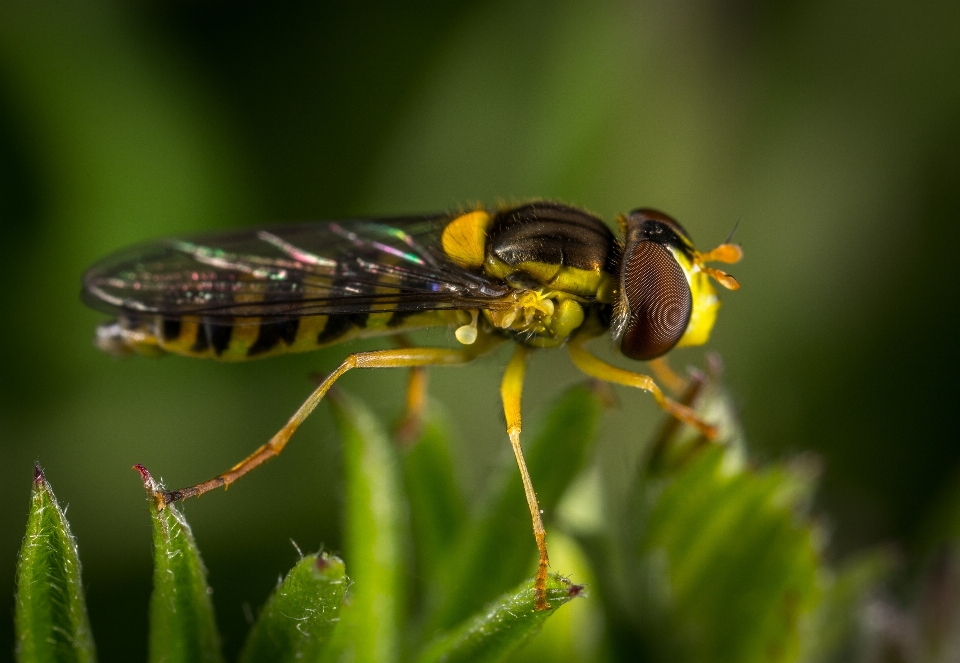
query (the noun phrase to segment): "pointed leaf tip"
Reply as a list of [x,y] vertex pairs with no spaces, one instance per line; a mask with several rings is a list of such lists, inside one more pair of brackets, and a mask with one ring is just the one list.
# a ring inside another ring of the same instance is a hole
[[344,573],[344,563],[336,557],[322,553],[303,557],[286,576],[281,584],[268,600],[250,634],[240,659],[241,663],[289,663],[319,660],[328,647],[331,635],[340,618],[340,608],[348,581]]
[[545,610],[537,610],[533,578],[512,593],[505,594],[493,603],[488,605],[452,631],[437,638],[418,659],[418,663],[454,663],[460,661],[474,663],[499,661],[518,648],[539,632],[544,623],[557,609],[575,598],[585,594],[583,585],[577,585],[557,574],[548,576],[547,597],[550,607]]
[[90,662],[95,659],[93,640],[88,621],[82,588],[80,566],[76,544],[66,519],[40,466],[36,464],[34,470],[34,483],[25,536],[20,552],[17,571],[17,592],[15,602],[16,658],[24,663],[35,661]]
[[165,505],[161,485],[153,479],[146,469],[139,465],[133,467],[140,472],[151,508],[154,548],[154,587],[150,602],[149,660],[153,663],[221,663],[222,659],[210,591],[206,578],[206,572],[190,528],[184,516],[172,505]]
[[141,464],[136,464],[131,469],[138,471],[147,493],[148,501],[151,502],[152,509],[156,512],[163,511],[167,505],[167,501],[162,490],[162,485],[154,479],[148,470]]

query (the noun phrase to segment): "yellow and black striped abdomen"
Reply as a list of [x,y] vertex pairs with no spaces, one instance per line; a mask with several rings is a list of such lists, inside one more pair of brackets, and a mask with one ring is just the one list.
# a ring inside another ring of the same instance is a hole
[[223,361],[245,361],[290,353],[305,352],[359,338],[393,334],[426,327],[464,324],[470,318],[466,312],[441,310],[418,312],[382,312],[308,316],[279,321],[248,318],[225,322],[206,321],[189,316],[177,319],[125,316],[114,322],[103,325],[98,329],[97,344],[102,349],[120,355],[133,353],[151,356],[170,354]]

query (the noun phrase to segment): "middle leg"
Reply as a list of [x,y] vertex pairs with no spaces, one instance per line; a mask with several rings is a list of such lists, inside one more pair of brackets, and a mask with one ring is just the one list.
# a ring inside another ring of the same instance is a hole
[[[394,427],[394,436],[400,448],[407,448],[417,440],[423,431],[423,423],[427,397],[427,371],[425,366],[417,366],[411,368],[408,375],[404,409],[400,419]],[[413,344],[405,334],[398,334],[394,339],[399,348],[413,348]]]
[[514,355],[504,375],[501,387],[501,393],[506,421],[507,431],[520,472],[526,499],[531,515],[533,530],[539,554],[539,560],[535,583],[535,601],[537,610],[544,610],[549,608],[546,598],[546,584],[549,562],[545,538],[545,531],[537,498],[525,461],[520,443],[521,423],[521,397],[526,364],[526,357],[529,351],[525,346],[517,345]]
[[425,414],[427,394],[427,374],[426,367],[412,367],[408,373],[404,410],[394,429],[394,436],[400,448],[408,448],[418,439],[423,431],[423,423]]

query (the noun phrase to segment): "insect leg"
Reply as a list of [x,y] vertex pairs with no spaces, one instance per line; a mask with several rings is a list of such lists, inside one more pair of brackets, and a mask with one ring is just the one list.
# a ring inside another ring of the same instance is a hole
[[549,608],[546,598],[546,581],[549,562],[545,538],[545,531],[538,502],[524,458],[520,442],[521,424],[521,400],[528,348],[518,344],[514,355],[504,375],[501,387],[501,393],[506,421],[507,431],[520,472],[526,498],[532,520],[533,530],[539,554],[539,561],[535,584],[535,594],[536,608],[541,611]]
[[673,416],[698,430],[709,439],[715,439],[718,428],[705,422],[692,409],[666,397],[651,377],[613,366],[596,357],[582,347],[582,342],[573,341],[568,344],[568,350],[573,362],[581,371],[590,376],[601,380],[641,389],[651,393],[659,406]]
[[205,482],[179,490],[163,492],[163,503],[169,503],[200,495],[219,487],[226,487],[254,468],[278,455],[300,425],[312,412],[338,378],[350,370],[356,368],[373,368],[414,367],[464,364],[482,353],[477,350],[486,350],[491,345],[474,349],[405,348],[356,353],[349,355],[334,372],[330,374],[299,408],[284,427],[267,442],[242,461],[226,472]]
[[683,377],[674,371],[665,357],[659,357],[648,362],[651,371],[662,384],[671,392],[675,395],[682,394],[686,389],[688,380]]
[[422,431],[424,411],[426,406],[427,388],[427,376],[426,367],[411,367],[408,377],[403,415],[395,428],[395,436],[400,445],[405,447],[416,441]]
[[[422,430],[423,418],[427,395],[427,385],[428,381],[426,367],[420,366],[411,368],[409,372],[403,413],[394,431],[395,438],[403,448],[411,444],[419,437]],[[399,334],[394,338],[399,348],[413,348],[412,342],[403,334]]]

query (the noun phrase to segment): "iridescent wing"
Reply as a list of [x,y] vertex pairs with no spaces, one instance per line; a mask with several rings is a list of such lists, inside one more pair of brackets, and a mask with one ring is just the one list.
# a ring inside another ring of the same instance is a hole
[[193,314],[208,319],[266,318],[285,319],[314,315],[379,311],[411,311],[494,307],[510,288],[480,274],[465,270],[446,258],[438,242],[448,215],[381,220],[356,220],[306,223],[281,227],[157,241],[122,251],[93,266],[83,276],[83,298],[96,309],[115,314],[152,314],[174,319]]

